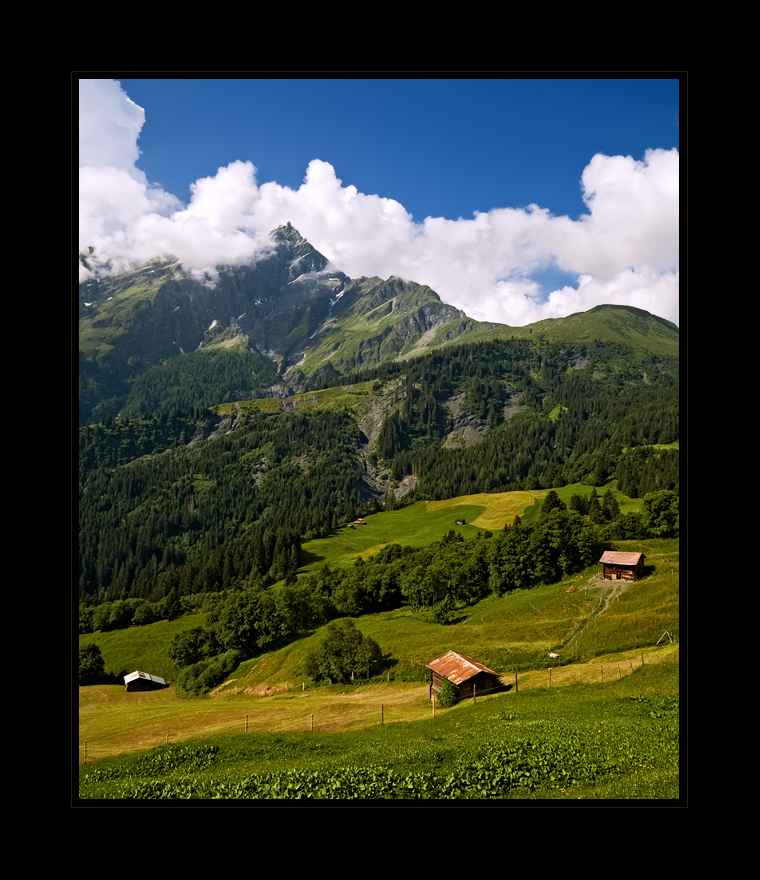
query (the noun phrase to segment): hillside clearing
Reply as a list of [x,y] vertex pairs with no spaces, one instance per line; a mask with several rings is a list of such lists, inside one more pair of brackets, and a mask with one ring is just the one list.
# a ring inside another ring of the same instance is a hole
[[[482,493],[438,501],[420,501],[397,510],[365,515],[365,524],[354,527],[344,526],[331,536],[306,542],[302,545],[302,558],[305,563],[299,570],[302,574],[312,572],[325,562],[339,566],[353,564],[359,556],[369,558],[391,543],[420,548],[442,539],[450,529],[458,530],[465,539],[474,538],[481,529],[492,530],[504,528],[505,524],[513,522],[515,516],[520,516],[547,493],[518,491],[501,493]],[[456,519],[465,519],[465,526],[456,525]]]
[[482,493],[438,501],[431,501],[425,502],[427,511],[438,511],[466,505],[481,505],[486,509],[470,524],[476,527],[491,530],[504,528],[505,524],[511,524],[516,516],[521,516],[527,508],[534,504],[536,500],[545,497],[546,491],[513,491],[501,493]]

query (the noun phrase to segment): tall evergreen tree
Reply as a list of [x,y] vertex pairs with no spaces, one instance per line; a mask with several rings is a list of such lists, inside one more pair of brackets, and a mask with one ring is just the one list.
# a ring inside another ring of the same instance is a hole
[[540,512],[540,518],[543,519],[547,517],[555,510],[561,510],[563,511],[567,509],[565,502],[561,500],[556,491],[552,489],[548,492],[543,501]]

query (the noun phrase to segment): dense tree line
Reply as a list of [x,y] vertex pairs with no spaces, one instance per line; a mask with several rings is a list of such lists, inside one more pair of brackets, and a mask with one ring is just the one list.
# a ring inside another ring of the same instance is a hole
[[161,410],[155,414],[149,412],[138,418],[108,416],[102,423],[79,428],[79,457],[80,481],[87,479],[89,473],[101,467],[114,468],[146,455],[155,455],[167,450],[186,446],[193,438],[207,438],[217,420],[207,408],[193,407],[185,412],[174,409]]
[[[310,415],[286,413],[268,417],[254,412],[242,418],[235,431],[191,445],[170,446],[160,430],[161,416],[136,426],[134,421],[118,419],[110,425],[81,428],[79,500],[80,532],[80,597],[100,600],[136,597],[157,600],[175,590],[181,595],[232,586],[241,582],[272,583],[298,568],[301,539],[325,535],[360,506],[356,452],[359,430],[347,414],[322,412]],[[177,418],[187,440],[208,431],[208,412],[196,409],[194,419],[188,414]],[[130,460],[130,455],[152,446],[150,454]]]
[[644,446],[631,449],[619,457],[615,471],[619,490],[630,497],[637,498],[662,489],[678,491],[679,485],[679,449],[665,449],[659,450],[652,447]]
[[129,392],[121,409],[121,416],[136,417],[152,411],[185,410],[195,407],[206,407],[225,402],[247,399],[257,396],[257,392],[278,382],[278,377],[256,353],[236,347],[204,350],[169,358],[153,366],[134,379],[129,388]]

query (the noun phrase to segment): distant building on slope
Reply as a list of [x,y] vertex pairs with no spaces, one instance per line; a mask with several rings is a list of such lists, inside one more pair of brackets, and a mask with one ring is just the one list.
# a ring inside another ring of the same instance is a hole
[[603,566],[603,579],[636,581],[643,576],[645,555],[643,553],[629,552],[605,551],[599,561]]
[[136,671],[132,673],[124,676],[125,688],[126,691],[142,691],[162,689],[168,687],[168,685],[163,678],[139,671]]
[[473,658],[450,650],[445,654],[425,665],[432,670],[432,678],[430,686],[430,699],[437,697],[440,692],[444,677],[449,680],[457,689],[457,698],[462,699],[473,696],[488,694],[507,689],[500,682],[498,674]]

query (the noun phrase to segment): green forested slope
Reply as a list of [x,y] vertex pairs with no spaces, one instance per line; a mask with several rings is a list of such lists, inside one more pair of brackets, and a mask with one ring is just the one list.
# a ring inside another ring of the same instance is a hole
[[[80,596],[114,599],[132,596],[160,598],[174,588],[187,593],[223,588],[244,580],[267,585],[298,569],[300,542],[326,533],[364,509],[362,500],[375,494],[374,509],[379,509],[380,493],[372,485],[392,490],[402,478],[414,474],[417,490],[409,498],[443,498],[480,492],[544,488],[583,481],[600,487],[613,476],[624,481],[626,494],[635,496],[649,490],[678,488],[677,451],[654,451],[650,446],[678,441],[678,387],[675,361],[649,357],[647,374],[619,345],[597,346],[574,351],[547,344],[539,348],[520,340],[452,347],[405,364],[383,365],[373,373],[378,396],[390,379],[397,390],[373,441],[363,434],[352,411],[312,407],[267,415],[250,406],[223,418],[204,408],[160,413],[147,419],[116,419],[80,429]],[[482,432],[483,441],[466,448],[447,448],[444,440],[452,421],[451,406],[454,398]],[[368,467],[385,479],[369,483]]]

